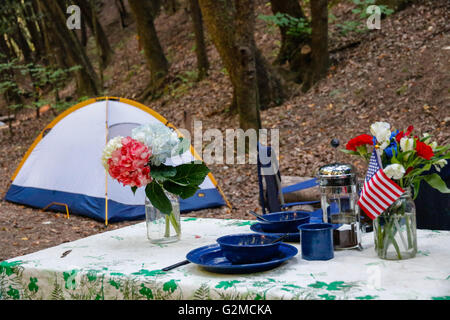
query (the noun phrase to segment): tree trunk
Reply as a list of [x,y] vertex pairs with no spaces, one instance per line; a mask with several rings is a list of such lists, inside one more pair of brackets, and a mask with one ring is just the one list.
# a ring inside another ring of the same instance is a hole
[[197,0],[190,0],[190,12],[192,20],[195,37],[195,50],[197,58],[197,62],[198,76],[197,80],[199,81],[205,78],[208,74],[209,64],[206,49],[205,43],[204,36],[203,24],[201,11]]
[[140,97],[139,100],[145,100],[149,95],[153,95],[157,93],[163,84],[168,73],[169,65],[158,38],[154,23],[155,12],[159,9],[155,3],[139,0],[129,0],[129,4],[137,23],[137,29],[140,42],[144,50],[145,55],[151,74],[151,81],[148,87]]
[[[46,18],[40,20],[40,24],[39,24],[42,36],[44,40],[44,47],[46,52],[46,56],[48,59],[50,64],[55,66],[59,66],[60,68],[65,69],[69,67],[69,65],[66,60],[64,46],[58,38],[55,33],[52,29],[52,25],[50,19],[44,19]],[[39,2],[36,2],[36,12],[41,12],[41,13],[45,11]]]
[[82,16],[81,17],[81,28],[80,33],[81,33],[80,37],[80,41],[82,45],[82,46],[86,48],[88,40],[87,37],[87,29],[86,31],[87,25],[85,20],[86,18]]
[[256,47],[254,37],[254,0],[238,0],[234,1],[234,6],[231,0],[218,1],[214,0],[199,0],[200,7],[207,27],[213,41],[228,72],[233,86],[234,97],[233,98],[238,109],[240,127],[245,130],[250,128],[257,129],[261,128],[261,124],[259,112],[260,106],[258,88],[256,61]]
[[252,128],[257,130],[261,128],[260,111],[260,104],[258,88],[258,78],[256,58],[256,45],[254,37],[255,16],[254,15],[254,0],[237,0],[235,3],[236,12],[235,19],[236,41],[238,52],[237,58],[238,60],[238,67],[239,83],[236,91],[240,124],[240,127],[245,130]]
[[376,3],[378,5],[385,5],[394,10],[395,11],[399,11],[404,9],[408,4],[412,2],[411,0],[377,0]]
[[[290,31],[288,26],[280,26],[281,44],[280,51],[274,63],[282,65],[287,62],[291,62],[304,45],[310,45],[310,35],[306,32],[298,34],[297,33],[293,34]],[[294,18],[307,20],[298,0],[270,0],[271,8],[274,15],[278,13],[289,15],[289,16]]]
[[37,25],[37,18],[34,11],[31,1],[27,1],[21,5],[21,11],[23,19],[30,34],[31,38],[35,51],[36,57],[40,57],[44,51],[44,46],[42,37],[38,30]]
[[66,26],[66,17],[57,0],[39,0],[40,5],[48,15],[48,17],[52,23],[52,30],[56,35],[62,45],[70,60],[76,64],[82,67],[76,74],[77,74],[78,83],[77,83],[80,94],[91,96],[100,94],[100,92],[98,84],[99,80],[85,51],[74,32],[70,31]]
[[[8,106],[7,109],[8,120],[9,130],[11,136],[13,135],[12,118],[14,117],[10,117],[11,111],[9,107],[11,104],[22,105],[22,99],[19,93],[11,87],[3,93],[4,98]],[[10,51],[4,37],[0,37],[0,52],[4,55],[0,55],[0,63],[7,63],[11,61]],[[14,73],[10,70],[3,70],[0,74],[0,79],[8,80],[15,83],[15,77]],[[14,115],[15,115],[17,108],[14,108]]]
[[178,6],[178,5],[176,0],[165,0],[163,3],[163,4],[165,11],[168,15],[172,15],[176,13]]
[[100,48],[100,53],[102,64],[102,68],[105,68],[109,63],[111,59],[113,52],[111,48],[107,37],[105,33],[103,28],[100,23],[96,13],[94,4],[89,0],[77,0],[76,2],[80,7],[82,15],[85,17],[84,21],[85,21],[95,38],[96,42]]
[[283,86],[280,78],[270,64],[264,57],[261,52],[257,47],[255,51],[257,77],[258,91],[259,89],[260,109],[265,110],[273,106],[280,105],[284,99],[284,95]]
[[11,35],[14,40],[22,53],[25,62],[31,62],[32,60],[32,51],[24,35],[24,30],[23,32],[22,26],[21,28],[17,22],[17,24],[15,30]]
[[38,30],[39,36],[42,42],[41,45],[44,62],[45,65],[48,65],[49,63],[47,55],[46,41],[46,37],[44,29],[45,29],[44,25],[45,23],[39,13],[40,12],[39,7],[37,0],[31,0],[30,2],[34,16],[35,21],[38,28]]
[[328,13],[327,0],[316,0],[310,2],[311,7],[312,43],[311,41],[312,57],[311,55],[312,60],[311,69],[306,76],[302,89],[305,92],[321,79],[325,77],[327,73],[329,65],[328,38]]
[[[10,42],[12,38],[17,47],[19,51],[16,56],[20,57],[20,53],[22,54],[25,62],[32,62],[32,50],[24,34],[24,27],[19,21],[19,16],[21,16],[22,4],[17,2],[3,0],[0,4],[0,23],[4,26],[4,30],[2,30],[2,36],[6,34]],[[23,20],[22,16],[20,20]]]
[[120,18],[121,22],[122,29],[124,29],[127,27],[126,23],[126,19],[128,15],[124,4],[123,1],[124,0],[115,0],[115,5],[119,13]]

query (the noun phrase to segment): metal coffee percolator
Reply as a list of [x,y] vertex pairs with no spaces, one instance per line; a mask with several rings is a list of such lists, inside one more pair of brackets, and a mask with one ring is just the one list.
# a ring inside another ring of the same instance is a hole
[[323,222],[334,224],[333,233],[334,249],[351,249],[356,248],[361,249],[360,213],[358,203],[358,195],[357,176],[355,168],[351,164],[339,163],[334,163],[320,167],[317,174],[321,195],[321,205],[323,212]]

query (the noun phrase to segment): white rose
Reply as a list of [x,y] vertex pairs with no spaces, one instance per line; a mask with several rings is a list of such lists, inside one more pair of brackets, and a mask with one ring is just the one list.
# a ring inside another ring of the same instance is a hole
[[384,150],[390,143],[389,144],[391,133],[390,128],[390,124],[386,122],[374,122],[370,127],[370,131],[372,135],[376,137],[377,141],[380,146],[380,149]]
[[440,169],[444,167],[446,164],[447,166],[447,160],[445,159],[441,159],[439,160],[433,164],[435,168],[439,173],[440,171]]
[[399,180],[400,179],[404,176],[405,172],[405,170],[403,166],[399,164],[393,164],[389,165],[385,168],[383,170],[386,175],[390,178],[395,180]]

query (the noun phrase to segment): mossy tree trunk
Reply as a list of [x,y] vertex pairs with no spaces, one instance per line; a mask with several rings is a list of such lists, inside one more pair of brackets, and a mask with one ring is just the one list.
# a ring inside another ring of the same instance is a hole
[[233,89],[233,96],[230,111],[239,114],[241,128],[260,128],[259,110],[280,104],[284,98],[283,89],[280,78],[263,56],[256,46],[254,36],[254,0],[227,0],[221,1],[199,0],[206,27],[228,73]]
[[[54,26],[50,19],[46,19],[46,17],[42,17],[40,21],[39,25],[42,36],[44,40],[44,46],[46,54],[49,64],[54,66],[58,66],[62,69],[68,68],[69,66],[68,58],[65,53],[64,46],[57,36],[56,37],[56,32],[52,30]],[[45,11],[39,1],[35,1],[36,5],[36,12],[43,13]]]
[[[279,26],[281,38],[281,47],[274,64],[282,65],[288,62],[290,70],[298,74],[296,78],[300,83],[302,79],[303,75],[310,62],[310,55],[311,35],[305,29],[304,31],[298,30],[292,31],[289,26]],[[309,22],[302,9],[298,0],[270,0],[271,8],[274,15],[281,13],[297,19],[303,19],[308,26]]]
[[204,34],[202,16],[198,1],[199,0],[189,0],[190,8],[190,13],[192,21],[195,38],[195,50],[197,59],[197,63],[198,75],[197,80],[199,81],[203,79],[208,75],[209,63],[207,55]]
[[89,0],[77,0],[76,3],[80,6],[82,17],[82,19],[85,18],[84,21],[91,31],[95,38],[97,45],[100,50],[101,68],[105,68],[109,63],[113,55],[113,51],[109,43],[109,41],[101,24],[96,13],[95,1]]
[[38,30],[37,19],[32,3],[28,0],[21,3],[21,15],[24,22],[29,32],[30,36],[30,40],[33,44],[36,57],[40,58],[44,52],[44,46],[42,37]]
[[52,27],[51,32],[54,32],[69,59],[73,64],[81,66],[81,69],[76,72],[77,80],[77,86],[80,94],[90,96],[97,96],[100,92],[98,77],[83,47],[74,31],[69,30],[66,25],[66,17],[60,5],[57,0],[39,0],[40,7],[44,9],[47,19],[50,19]]
[[26,64],[27,63],[32,61],[32,49],[29,44],[25,36],[25,32],[24,27],[19,21],[17,16],[17,12],[20,11],[21,3],[14,3],[12,0],[1,2],[0,13],[0,19],[2,20],[2,24],[7,28],[4,30],[2,30],[8,37],[13,39],[17,47],[21,51],[16,55],[20,56],[21,53]]
[[311,43],[311,63],[309,72],[305,76],[305,80],[303,84],[302,90],[305,91],[309,90],[315,83],[326,76],[329,66],[328,37],[328,0],[315,0],[310,2],[311,8],[311,24],[312,28]]
[[159,91],[164,83],[169,70],[169,64],[165,56],[156,31],[154,23],[154,19],[160,7],[160,1],[136,0],[129,0],[129,4],[136,20],[139,39],[141,45],[142,45],[147,63],[151,73],[151,81],[147,88],[139,98],[139,100],[144,100],[151,95],[157,95]]
[[260,104],[258,88],[256,64],[256,47],[254,37],[254,0],[249,0],[245,1],[239,0],[234,1],[230,0],[221,1],[211,0],[199,0],[200,7],[209,33],[228,73],[233,87],[233,98],[239,117],[239,123],[241,128],[245,130],[252,128],[257,129],[261,128],[261,124],[259,112],[260,108]]
[[284,99],[284,94],[282,82],[279,75],[276,72],[272,66],[264,57],[259,49],[255,47],[255,56],[256,62],[257,80],[258,90],[259,88],[260,108],[261,110],[265,110],[272,106],[280,105]]

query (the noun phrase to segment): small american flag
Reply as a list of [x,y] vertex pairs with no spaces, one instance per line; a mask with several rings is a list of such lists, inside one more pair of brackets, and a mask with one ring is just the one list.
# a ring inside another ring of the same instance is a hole
[[359,199],[358,204],[371,219],[374,219],[384,211],[402,195],[405,191],[389,178],[387,177],[382,168],[381,161],[376,149],[374,148],[371,158],[370,158],[368,170],[365,178],[365,182]]

